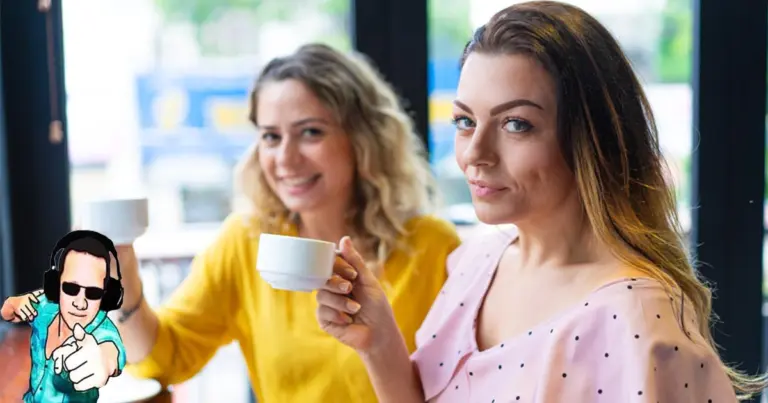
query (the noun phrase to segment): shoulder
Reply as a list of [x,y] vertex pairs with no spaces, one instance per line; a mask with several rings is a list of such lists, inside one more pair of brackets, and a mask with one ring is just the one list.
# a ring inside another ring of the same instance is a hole
[[636,354],[655,353],[658,345],[670,345],[674,348],[676,344],[679,351],[682,344],[707,345],[698,331],[698,321],[690,304],[683,303],[680,294],[666,289],[656,280],[628,278],[616,280],[603,286],[588,297],[585,303],[586,308],[580,313],[571,317],[570,327],[582,327],[576,322],[587,323],[609,338],[621,340],[620,346],[632,346],[629,353]]
[[405,224],[405,229],[407,234],[404,240],[409,246],[426,246],[438,244],[442,244],[451,247],[451,250],[458,246],[460,240],[455,226],[451,223],[434,215],[422,215],[410,219]]
[[575,343],[590,342],[574,356],[574,360],[595,364],[595,360],[602,360],[602,364],[593,367],[595,383],[624,385],[621,393],[643,393],[657,396],[668,401],[708,401],[735,401],[735,395],[724,365],[716,352],[698,330],[699,323],[690,304],[684,303],[679,294],[670,293],[656,281],[647,279],[627,279],[612,283],[593,293],[578,314],[570,316],[570,320],[562,324],[561,329],[566,334],[559,338],[560,348],[576,348]]
[[58,313],[58,304],[49,300],[45,295],[45,293],[42,293],[36,297],[39,302],[32,302],[33,307],[38,311],[38,318],[42,314],[54,314]]
[[606,301],[613,304],[603,306],[608,309],[612,308],[626,318],[619,322],[628,341],[624,343],[627,353],[653,361],[657,364],[670,363],[704,362],[718,359],[717,354],[699,330],[700,322],[691,303],[678,292],[667,290],[657,281],[645,279],[631,280],[616,286],[614,292]]
[[30,323],[33,328],[44,329],[50,324],[53,317],[59,313],[59,304],[49,301],[44,293],[37,296],[38,302],[32,302],[32,305],[37,312],[37,314]]
[[219,239],[224,239],[240,241],[245,240],[249,238],[256,237],[260,234],[260,226],[257,218],[247,214],[238,212],[229,214],[224,220],[220,226],[218,233]]
[[406,273],[411,272],[428,273],[441,279],[441,285],[445,278],[445,266],[449,254],[459,246],[460,239],[453,224],[437,217],[428,215],[413,217],[404,224],[405,234],[397,240],[397,245],[387,260],[387,270],[390,274],[395,273]]
[[222,222],[215,236],[203,253],[204,256],[218,260],[222,258],[230,258],[241,255],[251,249],[256,248],[260,231],[260,227],[258,221],[250,216],[242,213],[232,213]]
[[119,348],[122,348],[122,340],[118,329],[112,320],[105,314],[103,318],[96,317],[98,318],[95,320],[100,320],[97,326],[93,329],[92,333],[98,342],[111,341],[116,342]]
[[411,218],[405,225],[406,235],[398,239],[397,246],[386,262],[388,267],[394,266],[399,267],[398,272],[410,266],[415,271],[423,272],[427,268],[432,270],[426,270],[444,281],[446,274],[445,268],[450,254],[460,245],[461,241],[453,224],[437,217],[428,215]]

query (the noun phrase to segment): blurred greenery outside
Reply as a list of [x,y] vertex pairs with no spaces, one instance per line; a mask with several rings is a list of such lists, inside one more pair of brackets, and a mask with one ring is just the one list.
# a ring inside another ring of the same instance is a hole
[[[288,22],[300,15],[306,15],[310,13],[327,16],[333,20],[333,26],[350,26],[351,0],[174,0],[154,0],[165,24],[170,25],[184,23],[191,25],[198,45],[203,56],[216,56],[220,55],[219,49],[213,44],[207,43],[204,37],[204,27],[215,22],[226,14],[237,12],[250,17],[254,24],[262,24],[266,22]],[[346,35],[331,33],[316,38],[316,40],[342,50],[349,50],[351,46],[351,39]],[[350,30],[339,29],[334,31],[344,33]]]

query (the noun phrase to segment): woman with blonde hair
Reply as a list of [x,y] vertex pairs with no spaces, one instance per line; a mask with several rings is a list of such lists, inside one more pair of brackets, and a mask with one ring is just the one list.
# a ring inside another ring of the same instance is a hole
[[[128,353],[128,371],[138,376],[159,379],[164,385],[183,382],[199,372],[219,347],[237,340],[246,361],[251,383],[259,402],[375,402],[375,396],[362,363],[353,350],[339,344],[321,330],[314,319],[316,304],[314,294],[274,290],[259,277],[256,267],[259,233],[272,233],[305,237],[335,242],[345,234],[354,234],[357,248],[386,289],[386,295],[409,349],[415,349],[414,335],[447,276],[444,260],[460,242],[452,225],[429,214],[434,194],[431,175],[419,139],[393,91],[362,57],[343,54],[323,45],[305,45],[293,54],[270,61],[259,75],[251,96],[250,118],[258,131],[258,139],[238,168],[239,185],[251,208],[227,218],[216,241],[194,259],[192,272],[159,310],[152,310],[142,297],[135,255],[130,247],[120,248],[119,257],[124,270],[125,300],[117,323]],[[336,275],[330,283],[339,287],[347,283]]]
[[360,352],[381,402],[525,402],[546,403],[597,402],[728,403],[763,390],[766,379],[749,377],[730,368],[720,360],[710,334],[711,295],[686,254],[671,186],[667,181],[651,108],[627,59],[611,34],[595,19],[577,7],[555,2],[522,2],[501,11],[475,33],[463,55],[453,119],[456,127],[456,158],[471,187],[474,207],[480,219],[487,224],[514,224],[514,228],[464,243],[448,259],[449,278],[417,335],[418,349],[411,357],[380,286],[345,237],[341,251],[348,264],[338,264],[339,269],[353,267],[359,271],[350,296],[362,307],[354,311],[346,309],[347,296],[331,287],[318,293],[318,319],[326,331]]

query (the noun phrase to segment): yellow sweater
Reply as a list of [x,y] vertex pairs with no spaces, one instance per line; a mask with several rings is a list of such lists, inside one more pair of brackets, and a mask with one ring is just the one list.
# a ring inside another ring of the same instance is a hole
[[[260,403],[376,402],[376,398],[362,362],[354,351],[324,333],[316,322],[315,313],[316,307],[315,294],[274,290],[261,279],[255,267],[258,247],[258,237],[253,235],[240,216],[232,215],[225,220],[220,236],[214,243],[194,259],[191,273],[157,313],[160,321],[156,343],[148,357],[141,362],[127,367],[128,371],[138,377],[158,379],[164,385],[180,383],[197,374],[221,346],[237,340],[246,361],[252,386]],[[410,234],[403,240],[409,250],[393,252],[386,262],[381,279],[393,308],[396,319],[411,352],[415,349],[414,336],[446,279],[446,258],[460,243],[454,227],[448,222],[429,216],[409,220],[406,226]]]

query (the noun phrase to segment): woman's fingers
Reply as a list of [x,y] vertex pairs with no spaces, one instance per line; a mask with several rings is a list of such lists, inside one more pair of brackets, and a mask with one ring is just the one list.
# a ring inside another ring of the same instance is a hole
[[347,264],[354,268],[358,276],[363,283],[369,283],[373,281],[376,281],[370,270],[366,265],[365,261],[354,247],[352,240],[349,236],[344,236],[339,243],[339,254]]
[[353,268],[351,264],[347,262],[344,258],[339,255],[337,255],[335,259],[334,266],[334,272],[343,278],[350,281],[354,281],[358,275],[357,271]]
[[317,310],[317,318],[320,323],[331,323],[339,325],[347,325],[352,323],[352,318],[348,315],[333,309],[329,307],[324,305],[320,305]]
[[351,292],[352,288],[352,283],[346,280],[338,275],[334,274],[326,283],[323,288],[328,291],[335,293],[347,294]]
[[317,292],[317,302],[322,306],[326,306],[340,312],[351,314],[355,314],[359,311],[361,307],[359,303],[345,296],[332,293],[327,291],[322,290]]

